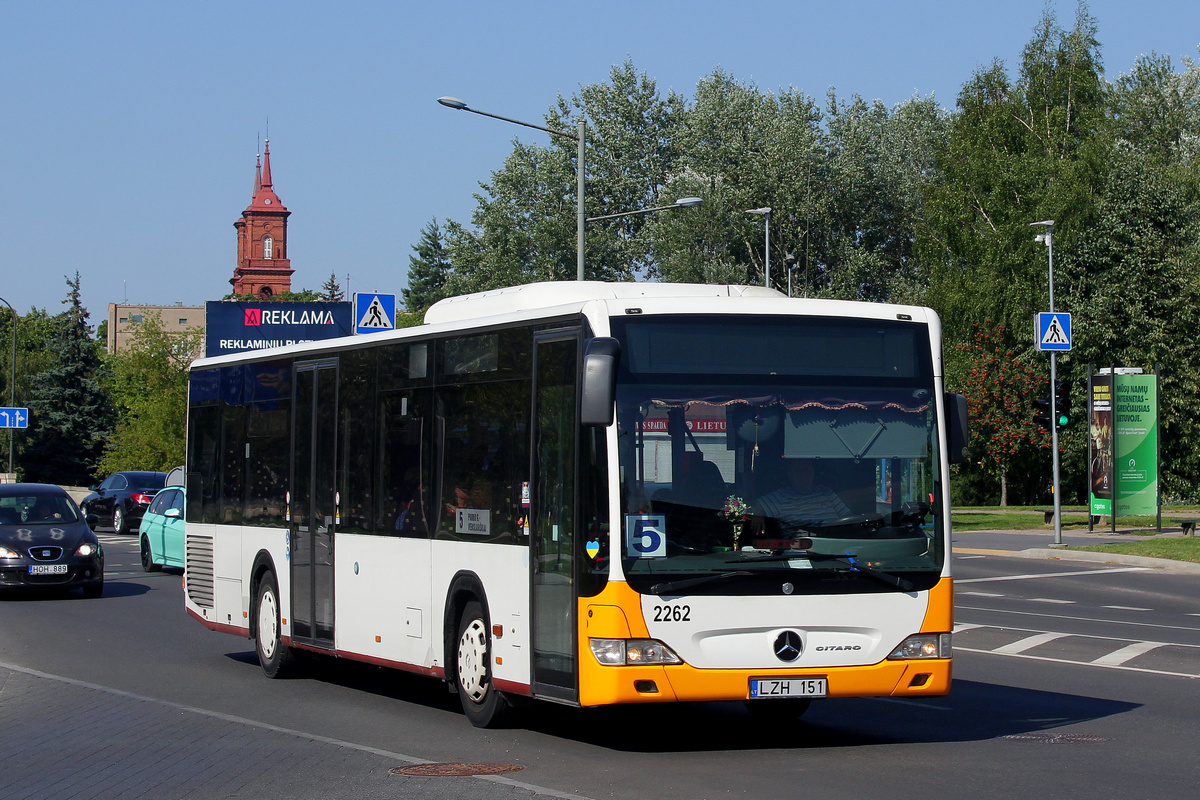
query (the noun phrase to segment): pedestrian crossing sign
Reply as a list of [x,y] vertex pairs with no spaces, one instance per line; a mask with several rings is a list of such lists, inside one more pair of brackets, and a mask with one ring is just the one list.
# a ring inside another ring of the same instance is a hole
[[355,321],[355,334],[371,333],[395,329],[396,309],[396,294],[370,293],[354,293]]
[[1068,351],[1072,349],[1071,315],[1067,313],[1055,312],[1039,312],[1036,321],[1036,335],[1037,349],[1045,351]]

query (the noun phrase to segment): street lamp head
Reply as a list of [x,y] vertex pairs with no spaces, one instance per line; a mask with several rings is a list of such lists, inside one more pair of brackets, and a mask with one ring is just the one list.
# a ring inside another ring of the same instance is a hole
[[467,104],[459,98],[444,96],[437,99],[439,103],[447,107],[458,110],[469,110]]
[[761,208],[746,210],[745,214],[746,213],[750,214],[765,215],[770,213],[772,209],[769,207],[761,207]]
[[703,198],[697,197],[684,197],[676,200],[674,204],[677,207],[690,207],[698,205],[703,202]]
[[1044,221],[1030,223],[1030,226],[1046,226],[1052,228],[1054,224],[1054,220],[1046,220]]

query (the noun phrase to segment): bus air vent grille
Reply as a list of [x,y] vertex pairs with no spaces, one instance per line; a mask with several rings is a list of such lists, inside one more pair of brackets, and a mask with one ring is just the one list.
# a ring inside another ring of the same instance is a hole
[[205,608],[214,608],[213,538],[205,536],[187,535],[186,540],[186,583],[189,599],[198,606]]

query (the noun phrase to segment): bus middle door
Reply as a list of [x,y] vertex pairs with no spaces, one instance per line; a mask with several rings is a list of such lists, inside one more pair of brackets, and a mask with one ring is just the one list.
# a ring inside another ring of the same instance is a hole
[[331,650],[334,646],[334,534],[337,514],[335,472],[337,401],[337,360],[296,363],[291,504],[291,593],[292,639],[300,643]]

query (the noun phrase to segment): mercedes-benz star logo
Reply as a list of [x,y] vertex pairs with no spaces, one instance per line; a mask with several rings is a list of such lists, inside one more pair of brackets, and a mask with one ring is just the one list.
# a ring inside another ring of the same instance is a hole
[[776,639],[773,646],[775,655],[782,661],[789,662],[795,661],[801,654],[803,645],[799,633],[791,630],[788,630],[781,633]]

